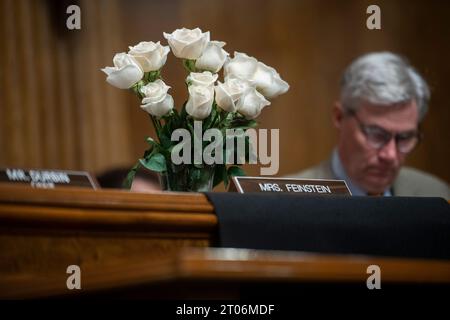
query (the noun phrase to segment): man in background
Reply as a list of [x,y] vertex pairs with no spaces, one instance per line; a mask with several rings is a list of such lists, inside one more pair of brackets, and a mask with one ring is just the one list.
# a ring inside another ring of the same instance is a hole
[[345,180],[353,195],[416,196],[435,196],[450,199],[450,191],[446,183],[431,175],[412,168],[402,167],[406,158],[415,148],[421,140],[420,124],[427,112],[430,95],[428,85],[418,72],[402,57],[388,52],[366,54],[356,59],[345,71],[342,79],[340,100],[335,103],[332,113],[333,122],[338,131],[338,142],[330,159],[317,166],[289,176],[294,178],[327,179],[338,179]]

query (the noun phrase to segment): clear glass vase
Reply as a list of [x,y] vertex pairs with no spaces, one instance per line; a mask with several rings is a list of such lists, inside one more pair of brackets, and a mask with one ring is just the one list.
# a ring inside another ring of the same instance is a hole
[[159,175],[160,185],[163,191],[199,192],[210,192],[213,188],[215,166],[207,166],[197,167],[193,165],[175,165],[171,164],[168,168],[167,172],[161,173]]

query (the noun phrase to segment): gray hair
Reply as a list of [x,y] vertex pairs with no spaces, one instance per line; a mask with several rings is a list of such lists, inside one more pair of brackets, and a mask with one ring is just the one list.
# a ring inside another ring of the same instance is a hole
[[341,82],[341,102],[345,111],[349,111],[357,109],[361,101],[366,101],[370,103],[385,106],[389,106],[406,103],[415,100],[418,107],[419,115],[419,119],[422,120],[428,109],[428,104],[430,97],[430,91],[428,85],[422,77],[409,63],[406,59],[398,55],[388,52],[377,52],[364,55],[355,60],[344,72]]

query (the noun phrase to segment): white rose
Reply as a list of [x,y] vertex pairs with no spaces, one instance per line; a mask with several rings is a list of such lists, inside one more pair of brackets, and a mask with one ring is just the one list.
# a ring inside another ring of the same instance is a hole
[[284,93],[288,91],[289,85],[286,81],[282,80],[280,76],[277,71],[273,68],[268,66],[261,62],[258,62],[258,66],[255,73],[253,77],[253,81],[258,91],[262,93],[266,98],[273,98]]
[[236,107],[235,103],[241,96],[244,91],[249,87],[249,83],[243,80],[236,78],[228,78],[223,84],[219,82],[215,89],[215,99],[218,106],[222,109],[229,112],[236,112]]
[[217,80],[218,76],[217,74],[213,74],[209,71],[205,71],[201,73],[193,73],[195,72],[190,73],[186,79],[186,82],[192,85],[205,86],[212,86],[215,82]]
[[201,120],[207,118],[211,112],[213,102],[214,98],[214,87],[212,86],[207,87],[201,86],[192,85],[188,87],[189,93],[189,97],[188,101],[186,105],[186,112],[197,120]]
[[150,42],[141,42],[135,46],[129,48],[129,55],[133,56],[140,65],[144,72],[147,72],[159,70],[166,62],[167,58],[167,54],[171,51],[170,50],[169,46],[162,46],[159,41],[158,43]]
[[196,60],[195,67],[201,70],[207,70],[216,73],[221,69],[225,62],[229,53],[222,49],[226,43],[217,41],[210,41],[207,45],[201,56]]
[[184,28],[175,30],[172,34],[164,33],[164,37],[168,40],[168,43],[174,55],[179,58],[186,59],[195,60],[199,58],[202,54],[207,44],[210,40],[210,35],[209,31],[204,33],[199,28],[193,29],[188,29]]
[[286,92],[289,88],[288,83],[283,80],[275,69],[264,64],[253,57],[250,57],[243,53],[235,52],[234,58],[225,63],[224,70],[225,79],[232,77],[235,77],[246,80],[253,84],[266,98],[273,98]]
[[260,93],[253,87],[248,87],[244,92],[239,100],[237,104],[237,111],[243,115],[249,120],[256,118],[260,114],[262,109],[266,106],[270,105],[270,102]]
[[165,115],[173,109],[174,103],[173,99],[171,95],[167,94],[167,92],[170,87],[165,84],[162,80],[159,79],[155,81],[147,84],[147,85],[140,88],[141,93],[145,96],[142,100],[141,108],[147,112],[154,116],[160,117]]
[[137,82],[141,80],[144,74],[143,71],[136,60],[131,56],[125,53],[117,53],[113,59],[114,67],[108,67],[101,69],[107,76],[106,81],[112,85],[118,88],[122,89],[126,89],[130,88]]
[[226,62],[224,66],[224,74],[225,80],[231,77],[234,77],[249,81],[252,81],[254,75],[258,66],[258,61],[254,57],[250,57],[244,53],[234,52],[234,58]]

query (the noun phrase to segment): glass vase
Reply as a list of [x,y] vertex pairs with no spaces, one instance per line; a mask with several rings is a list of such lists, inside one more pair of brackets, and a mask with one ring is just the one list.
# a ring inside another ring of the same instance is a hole
[[170,164],[167,169],[167,171],[159,174],[159,178],[161,189],[165,191],[194,192],[210,192],[213,188],[215,166],[208,166],[204,165],[200,166],[190,165],[178,165]]

